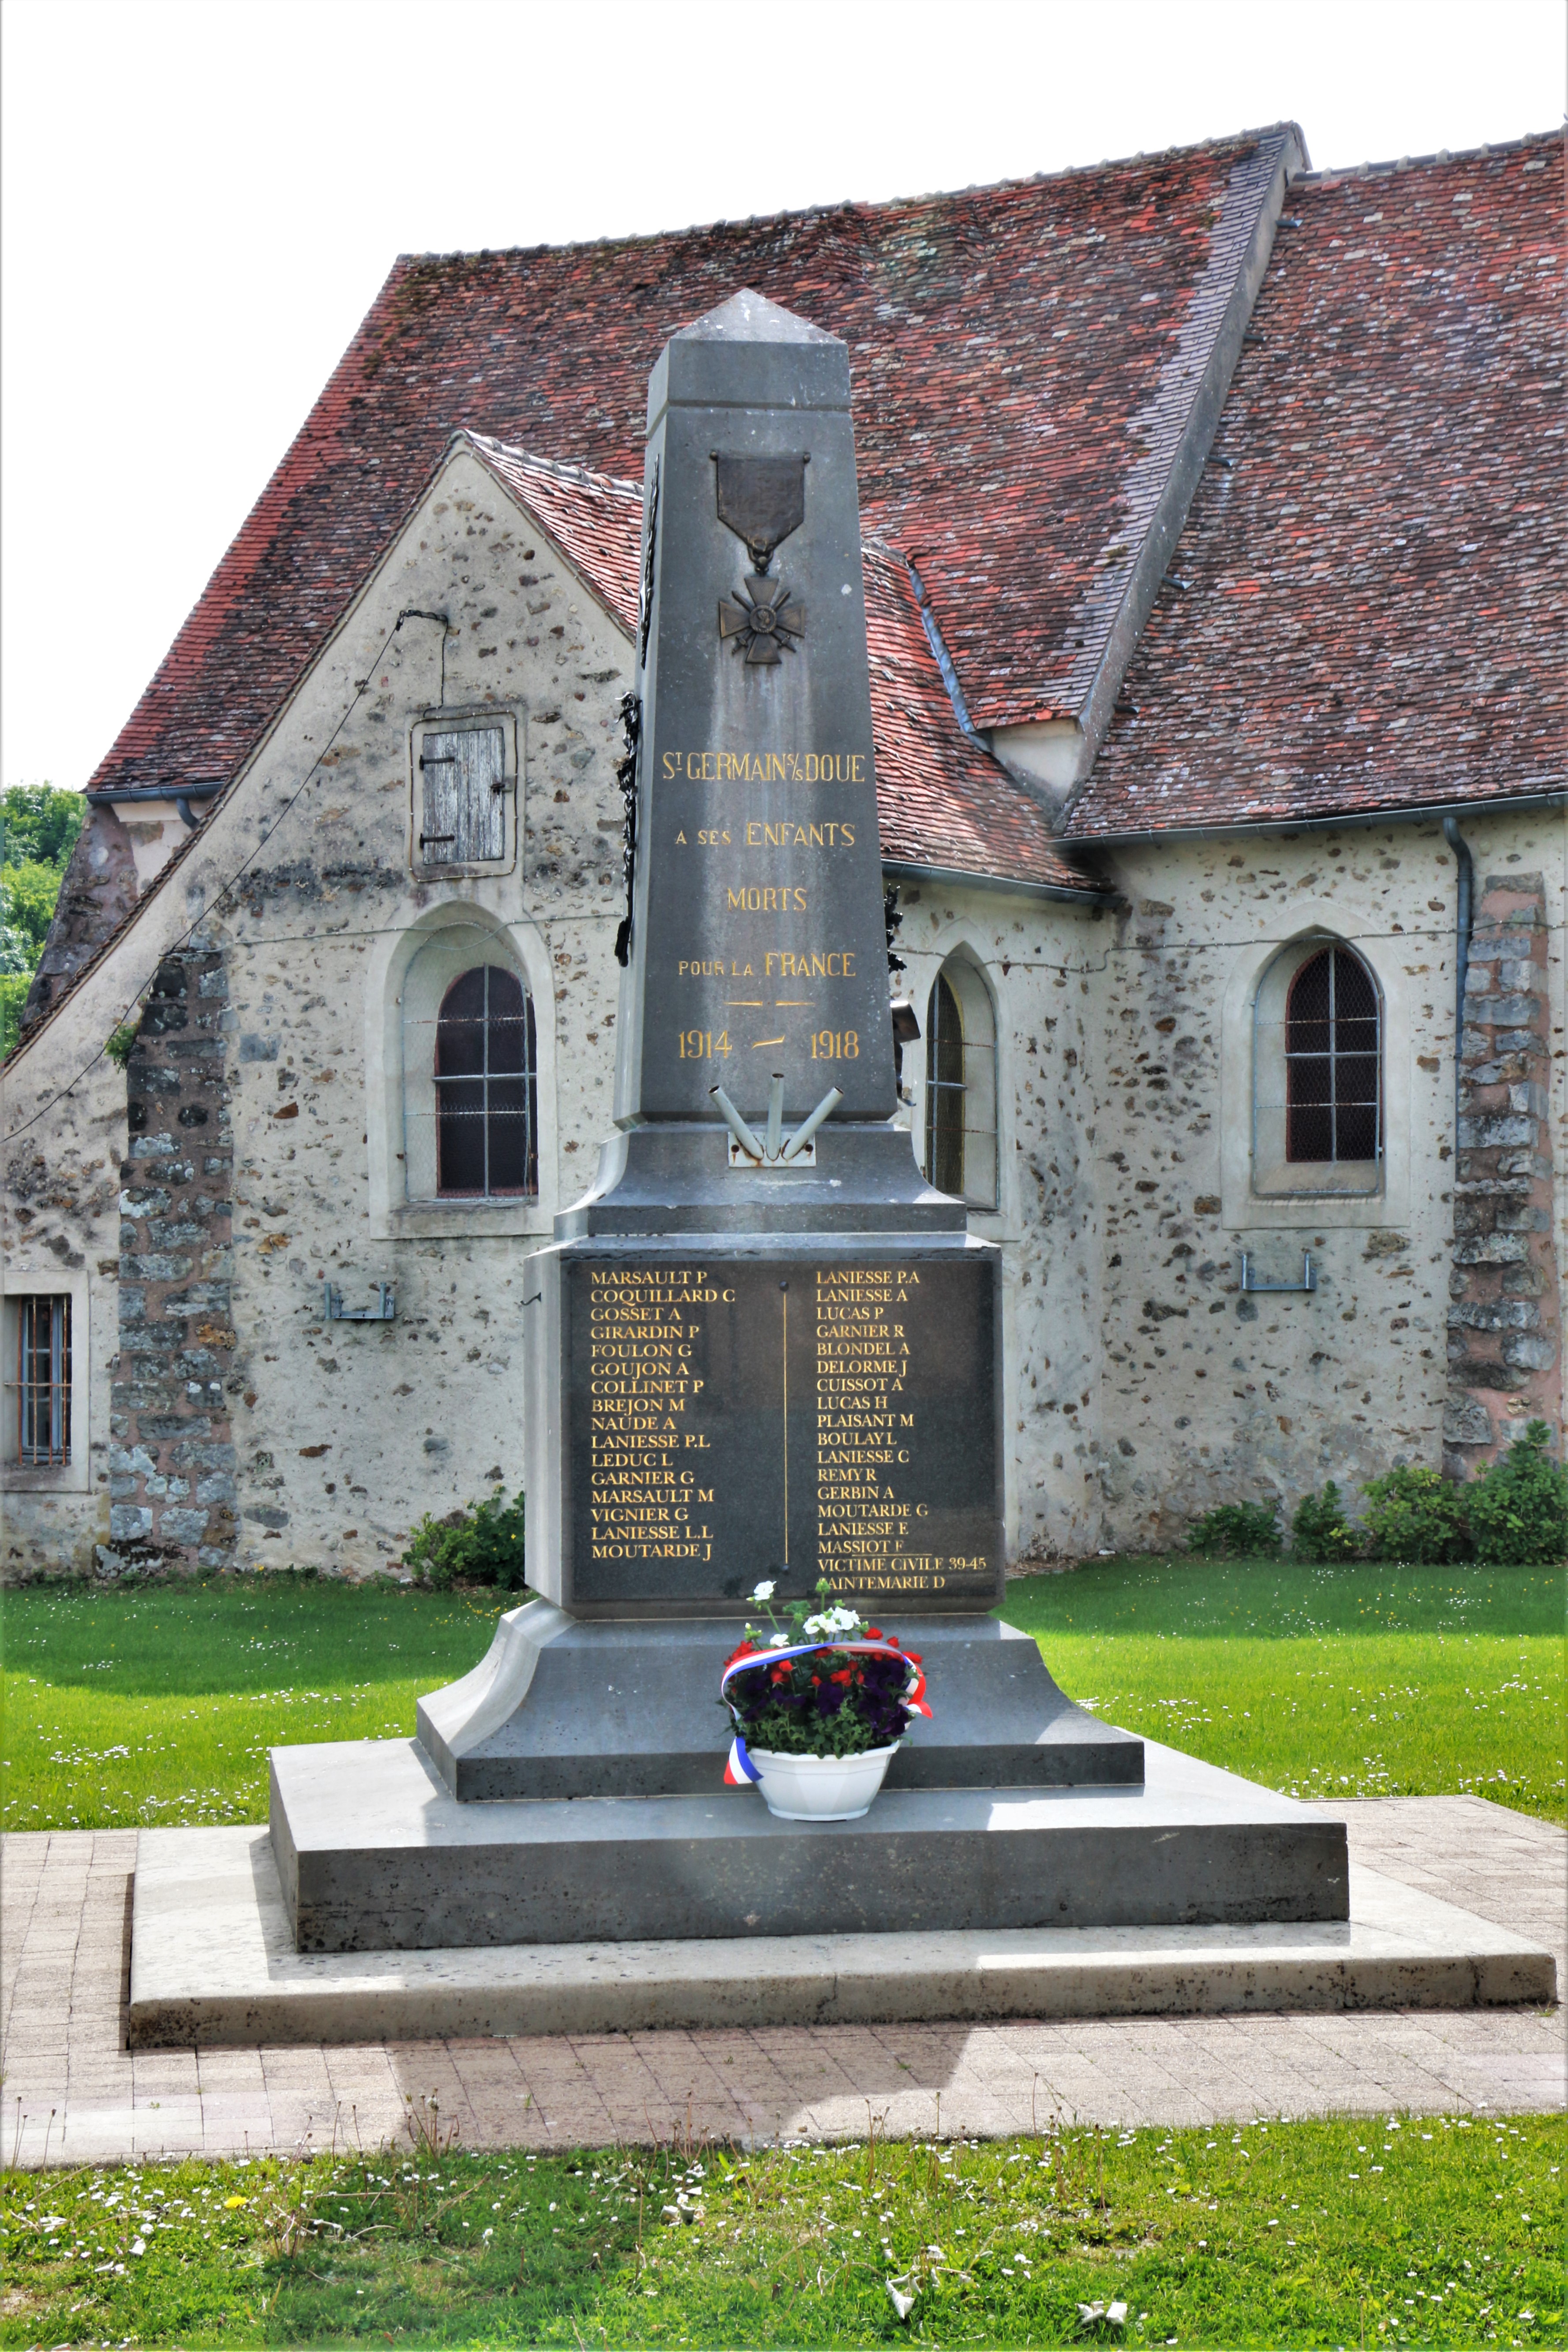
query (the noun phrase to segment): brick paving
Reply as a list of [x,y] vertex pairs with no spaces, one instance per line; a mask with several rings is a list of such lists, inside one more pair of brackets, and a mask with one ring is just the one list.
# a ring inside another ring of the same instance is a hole
[[[1054,2116],[1097,2122],[1200,2125],[1269,2114],[1559,2109],[1565,2088],[1562,2008],[1263,2015],[670,2032],[334,2046],[129,2053],[123,2044],[134,1831],[15,1833],[0,1841],[0,2011],[4,2020],[3,2156],[25,2165],[382,2143],[404,2133],[407,2102],[433,2097],[465,2145],[563,2147],[699,2134],[736,2140],[863,2136],[870,2116],[890,2133],[986,2136],[1029,2130]],[[1352,1859],[1516,1930],[1554,1952],[1561,1986],[1568,1968],[1564,1838],[1558,1829],[1475,1797],[1371,1800],[1322,1810],[1347,1819]]]

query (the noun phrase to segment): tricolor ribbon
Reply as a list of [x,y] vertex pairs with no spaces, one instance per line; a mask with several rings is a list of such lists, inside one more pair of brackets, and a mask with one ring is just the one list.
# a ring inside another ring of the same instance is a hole
[[726,1766],[724,1779],[725,1785],[741,1787],[754,1784],[760,1780],[761,1774],[750,1759],[743,1737],[737,1733],[732,1742]]

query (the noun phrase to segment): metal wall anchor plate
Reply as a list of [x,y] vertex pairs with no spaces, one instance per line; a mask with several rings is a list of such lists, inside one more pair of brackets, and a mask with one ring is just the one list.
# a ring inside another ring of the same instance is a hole
[[330,1282],[325,1285],[324,1308],[326,1320],[369,1321],[395,1319],[395,1297],[394,1286],[384,1283],[377,1286],[377,1303],[373,1307],[344,1309],[340,1290]]
[[1241,1255],[1241,1288],[1244,1294],[1311,1294],[1318,1287],[1310,1253],[1302,1253],[1302,1280],[1299,1283],[1260,1283],[1250,1278],[1250,1254],[1243,1252]]

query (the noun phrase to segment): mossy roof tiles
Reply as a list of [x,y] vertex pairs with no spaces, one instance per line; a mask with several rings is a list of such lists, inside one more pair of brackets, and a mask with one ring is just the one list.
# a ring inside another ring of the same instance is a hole
[[1567,696],[1562,631],[1568,540],[1563,396],[1563,144],[1559,134],[1495,150],[1296,183],[1219,428],[1162,593],[1129,667],[1113,725],[1063,830],[1089,840],[1188,826],[1277,822],[1530,793],[1562,787]]
[[454,430],[468,429],[611,476],[640,476],[646,378],[670,333],[748,284],[849,342],[866,529],[916,559],[976,727],[1024,722],[1079,709],[1094,677],[1131,562],[1167,478],[1167,463],[1271,183],[1295,133],[1284,127],[1228,141],[1039,179],[891,204],[851,205],[585,247],[402,258],[94,780],[100,789],[233,772],[281,707]]

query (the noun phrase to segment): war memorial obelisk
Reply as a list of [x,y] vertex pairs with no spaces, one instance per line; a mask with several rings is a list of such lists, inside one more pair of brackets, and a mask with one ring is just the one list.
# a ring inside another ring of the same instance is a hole
[[[313,1952],[921,1930],[1340,1919],[1347,1916],[1344,1830],[1236,1781],[1218,1796],[1176,1779],[1145,1783],[1143,1744],[1071,1705],[1048,1676],[1036,1643],[991,1614],[1004,1593],[1000,1252],[968,1236],[964,1207],[925,1183],[896,1109],[847,349],[842,342],[746,291],[670,340],[650,379],[637,700],[640,719],[613,1136],[593,1190],[562,1216],[526,1289],[528,1585],[538,1598],[508,1615],[475,1672],[420,1702],[417,1739],[273,1750],[271,1842],[296,1947]],[[904,1741],[867,1817],[795,1824],[721,1780],[731,1727],[717,1701],[720,1671],[759,1579],[805,1596],[822,1577],[923,1653],[934,1719]]]
[[931,1191],[898,1129],[856,477],[846,346],[745,292],[668,343],[650,383],[638,698],[642,712],[628,957],[617,1018],[616,1133],[592,1192],[557,1223],[562,1243],[538,1261],[542,1298],[528,1327],[530,1400],[559,1398],[559,1415],[532,1412],[528,1449],[529,1584],[580,1618],[736,1615],[763,1575],[792,1598],[829,1576],[837,1592],[883,1610],[984,1612],[999,1599],[1002,1559],[998,1251],[968,1239],[963,1205]]

